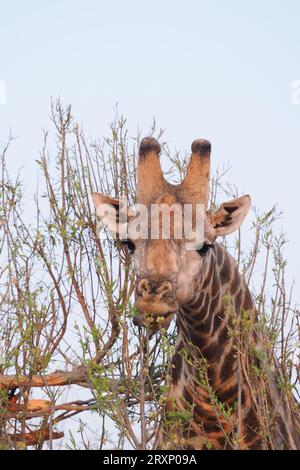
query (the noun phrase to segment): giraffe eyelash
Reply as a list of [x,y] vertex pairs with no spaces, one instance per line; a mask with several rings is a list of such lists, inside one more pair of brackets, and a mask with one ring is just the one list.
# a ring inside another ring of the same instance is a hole
[[126,246],[128,250],[129,254],[133,254],[135,250],[135,246],[133,242],[130,240],[122,240],[121,242],[122,246]]
[[204,256],[208,253],[209,249],[213,247],[213,244],[206,243],[205,242],[199,250],[196,250],[197,252],[200,256]]

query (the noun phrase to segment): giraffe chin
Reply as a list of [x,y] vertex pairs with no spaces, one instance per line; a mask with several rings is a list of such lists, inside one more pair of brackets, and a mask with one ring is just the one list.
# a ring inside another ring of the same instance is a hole
[[133,318],[133,324],[137,326],[142,326],[149,327],[151,332],[152,333],[161,328],[167,329],[174,315],[179,308],[173,304],[172,305],[162,301],[158,302],[152,301],[148,301],[144,299],[139,299],[136,303],[136,307],[141,311],[141,315]]

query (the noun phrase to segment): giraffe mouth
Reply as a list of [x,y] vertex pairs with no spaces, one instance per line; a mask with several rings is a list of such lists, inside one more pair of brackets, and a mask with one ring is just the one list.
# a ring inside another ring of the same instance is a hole
[[153,331],[162,328],[167,328],[169,325],[174,315],[178,311],[178,306],[174,303],[169,303],[162,301],[150,301],[142,298],[136,302],[136,306],[141,313],[141,315],[135,316],[133,320],[134,325],[139,326],[149,327]]

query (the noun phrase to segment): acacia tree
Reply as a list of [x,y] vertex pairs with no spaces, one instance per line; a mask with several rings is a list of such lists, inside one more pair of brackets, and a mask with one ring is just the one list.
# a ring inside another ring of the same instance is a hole
[[[129,138],[125,119],[116,115],[106,139],[88,142],[72,116],[70,107],[64,107],[59,101],[52,104],[51,113],[55,144],[48,133],[44,132],[44,143],[37,163],[43,183],[34,196],[33,212],[25,205],[21,177],[12,180],[8,171],[10,138],[1,155],[0,252],[0,320],[1,324],[0,393],[0,439],[2,448],[53,448],[62,443],[63,447],[104,448],[150,448],[155,441],[160,424],[167,419],[179,423],[190,418],[179,414],[165,415],[164,406],[167,394],[170,361],[176,333],[175,322],[168,331],[162,329],[149,339],[148,329],[132,325],[132,319],[136,314],[134,307],[134,277],[129,254],[122,244],[102,228],[101,238],[90,196],[94,190],[117,198],[124,195],[133,204],[136,184],[136,154],[141,134]],[[259,315],[255,326],[246,318],[230,333],[241,337],[250,328],[256,328],[266,345],[263,351],[252,346],[252,354],[262,360],[262,367],[253,362],[251,372],[254,399],[259,403],[265,446],[270,445],[272,418],[266,384],[272,356],[276,355],[282,374],[277,386],[283,388],[296,414],[300,415],[298,407],[291,396],[298,393],[299,367],[299,313],[293,305],[292,291],[287,288],[285,279],[286,263],[283,254],[285,240],[283,235],[277,236],[274,228],[278,215],[275,207],[261,214],[254,210],[251,231],[252,238],[245,241],[240,231],[227,248],[235,258],[256,299]],[[186,156],[179,153],[172,154],[164,141],[163,131],[153,123],[149,133],[160,140],[169,163],[169,178],[181,178],[186,168]],[[221,195],[237,196],[236,188],[225,183],[228,169],[218,170],[212,180],[211,203],[213,208]],[[229,419],[231,410],[227,409],[212,396],[216,411]],[[77,423],[79,438],[75,434],[74,416],[81,417]],[[62,432],[64,425],[69,427],[69,437]],[[203,386],[210,388],[203,372]],[[262,267],[260,275],[255,274],[258,267]]]

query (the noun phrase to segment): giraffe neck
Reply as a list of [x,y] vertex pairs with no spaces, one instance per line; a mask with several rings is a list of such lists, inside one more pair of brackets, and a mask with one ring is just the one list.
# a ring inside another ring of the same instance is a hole
[[181,307],[178,314],[177,323],[178,329],[177,350],[181,344],[195,359],[199,356],[206,360],[209,367],[209,379],[214,386],[221,384],[223,390],[226,382],[232,378],[233,352],[233,338],[229,338],[233,318],[239,318],[242,310],[254,314],[255,308],[250,292],[233,259],[220,244],[216,244],[212,250],[203,271],[203,276],[199,279],[195,296],[189,303]]
[[[191,408],[193,415],[190,435],[191,447],[201,448],[207,439],[217,448],[226,447],[226,437],[224,441],[224,430],[232,434],[230,421],[234,421],[233,417],[227,420],[218,414],[216,400],[227,408],[232,407],[239,402],[240,408],[239,417],[235,419],[236,425],[248,446],[252,447],[257,439],[257,418],[251,402],[250,393],[246,384],[242,381],[236,352],[234,336],[230,334],[233,316],[238,319],[243,309],[253,315],[255,311],[254,304],[249,291],[234,261],[221,245],[216,244],[205,261],[203,273],[197,281],[197,291],[193,299],[187,304],[181,307],[177,316],[178,335],[172,365],[172,382],[170,394],[171,399],[182,409]],[[247,429],[244,425],[247,420]]]

